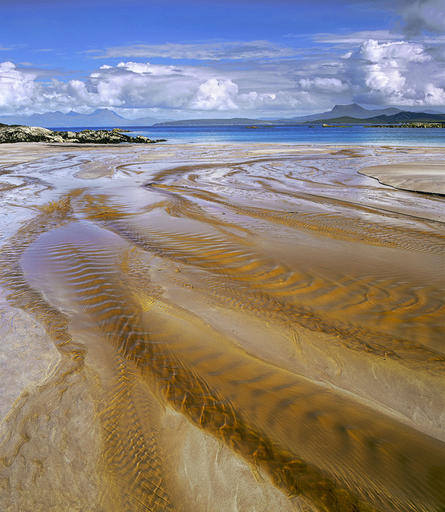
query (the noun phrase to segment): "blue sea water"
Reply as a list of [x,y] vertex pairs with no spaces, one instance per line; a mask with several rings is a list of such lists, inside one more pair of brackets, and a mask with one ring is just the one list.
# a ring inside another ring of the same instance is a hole
[[[329,127],[323,127],[319,125],[296,125],[292,126],[270,126],[262,128],[250,128],[243,126],[204,126],[144,127],[124,128],[132,131],[127,135],[142,135],[156,139],[164,138],[171,142],[193,143],[218,142],[249,142],[272,143],[325,144],[354,144],[424,146],[445,146],[445,129],[437,128],[375,128],[363,126]],[[68,128],[75,132],[83,128]]]

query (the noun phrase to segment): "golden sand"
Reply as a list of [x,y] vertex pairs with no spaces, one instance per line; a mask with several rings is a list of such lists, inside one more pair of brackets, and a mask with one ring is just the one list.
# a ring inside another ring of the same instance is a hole
[[[12,157],[0,147],[0,180],[4,233],[0,250],[0,321],[4,338],[0,352],[3,386],[0,455],[0,509],[10,511],[189,511],[436,512],[445,511],[445,347],[444,343],[445,283],[445,201],[442,197],[390,189],[357,172],[364,167],[394,165],[429,158],[427,149],[270,145],[167,145],[145,148],[77,148],[16,145]],[[445,159],[445,151],[434,150],[435,163]]]

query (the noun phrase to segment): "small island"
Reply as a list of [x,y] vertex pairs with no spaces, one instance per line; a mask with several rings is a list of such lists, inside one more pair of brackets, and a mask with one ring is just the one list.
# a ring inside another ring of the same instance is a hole
[[113,144],[128,143],[147,144],[160,142],[164,142],[166,139],[160,139],[154,140],[144,136],[137,136],[133,137],[124,134],[122,129],[116,128],[110,130],[100,129],[86,129],[78,132],[70,131],[55,131],[41,127],[35,127],[16,125],[8,125],[0,124],[0,143],[38,142],[55,143],[96,144]]

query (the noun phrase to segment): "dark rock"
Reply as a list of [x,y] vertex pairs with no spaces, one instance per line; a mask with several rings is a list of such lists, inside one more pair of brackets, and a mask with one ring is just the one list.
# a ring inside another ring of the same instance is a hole
[[165,139],[153,140],[143,136],[131,137],[122,133],[121,129],[105,130],[100,130],[87,129],[80,132],[64,131],[54,131],[44,128],[39,127],[17,126],[0,125],[0,143],[33,142],[61,143],[66,142],[70,143],[91,144],[109,144],[132,143],[145,144],[165,141]]
[[45,128],[37,127],[13,126],[4,126],[0,128],[0,143],[17,142],[63,142],[63,138],[54,132]]

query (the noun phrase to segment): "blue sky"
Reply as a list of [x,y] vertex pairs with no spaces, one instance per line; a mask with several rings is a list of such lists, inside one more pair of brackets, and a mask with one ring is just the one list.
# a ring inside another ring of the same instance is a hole
[[445,0],[394,0],[388,8],[388,2],[359,0],[331,1],[315,0],[211,1],[109,1],[60,0],[7,2],[0,0],[0,11],[3,22],[0,34],[0,115],[41,113],[55,110],[89,112],[97,108],[109,108],[130,118],[149,116],[158,119],[197,117],[268,116],[289,116],[330,108],[334,104],[356,101],[369,106],[393,105],[416,108],[439,108],[445,106]]

